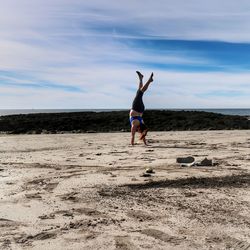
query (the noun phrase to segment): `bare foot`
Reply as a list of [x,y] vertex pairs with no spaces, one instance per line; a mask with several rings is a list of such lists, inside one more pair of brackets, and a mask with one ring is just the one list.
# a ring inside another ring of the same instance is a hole
[[138,71],[135,72],[137,73],[140,80],[142,81],[143,77],[143,75]]

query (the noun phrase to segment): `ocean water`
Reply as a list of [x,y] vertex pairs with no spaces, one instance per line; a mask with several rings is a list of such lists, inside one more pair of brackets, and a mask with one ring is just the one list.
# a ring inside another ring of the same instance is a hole
[[89,111],[96,112],[115,111],[119,111],[123,109],[0,109],[0,116],[11,115],[22,114],[26,114],[43,113],[55,113],[72,112],[85,112]]
[[[0,116],[10,115],[21,114],[41,113],[51,113],[70,112],[79,112],[90,111],[97,112],[112,111],[129,110],[127,109],[0,109]],[[201,111],[218,113],[227,115],[231,115],[250,116],[250,108],[248,109],[164,109],[167,110],[182,111],[180,110],[188,111]],[[158,109],[161,110],[165,110],[163,109]]]
[[233,115],[246,116],[250,116],[250,108],[248,109],[172,109],[175,110],[179,111],[177,110],[194,111],[201,111],[217,113],[227,115]]

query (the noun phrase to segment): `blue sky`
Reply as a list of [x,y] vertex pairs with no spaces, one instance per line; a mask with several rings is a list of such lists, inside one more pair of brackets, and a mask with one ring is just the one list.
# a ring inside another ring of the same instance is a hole
[[153,70],[156,79],[144,96],[145,108],[250,108],[250,2],[246,0],[212,0],[208,1],[198,0],[154,0],[121,1],[113,0],[93,0],[89,1],[77,0],[9,0],[0,4],[0,108],[101,108],[130,109],[138,82],[135,70],[141,70],[146,79]]

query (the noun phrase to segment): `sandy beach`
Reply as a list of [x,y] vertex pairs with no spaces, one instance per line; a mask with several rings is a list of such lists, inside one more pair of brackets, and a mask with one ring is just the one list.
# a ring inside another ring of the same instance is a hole
[[[149,146],[144,146],[140,141],[133,147],[129,145],[130,133],[47,134],[35,135],[0,135],[0,249],[117,249],[121,250],[152,249],[158,250],[173,249],[250,249],[250,130],[225,130],[221,131],[150,132],[148,136]],[[197,162],[207,158],[213,160],[213,166],[194,166],[184,167],[176,162],[176,157],[193,156]],[[156,172],[148,176],[143,175],[150,166]]]

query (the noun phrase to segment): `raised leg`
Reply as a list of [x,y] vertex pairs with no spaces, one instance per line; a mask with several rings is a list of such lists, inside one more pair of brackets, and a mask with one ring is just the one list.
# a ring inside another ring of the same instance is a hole
[[152,72],[150,77],[146,83],[141,87],[141,91],[144,92],[146,91],[150,83],[153,82],[153,72]]
[[138,74],[139,80],[139,88],[140,90],[143,86],[143,75],[138,71],[135,72]]

